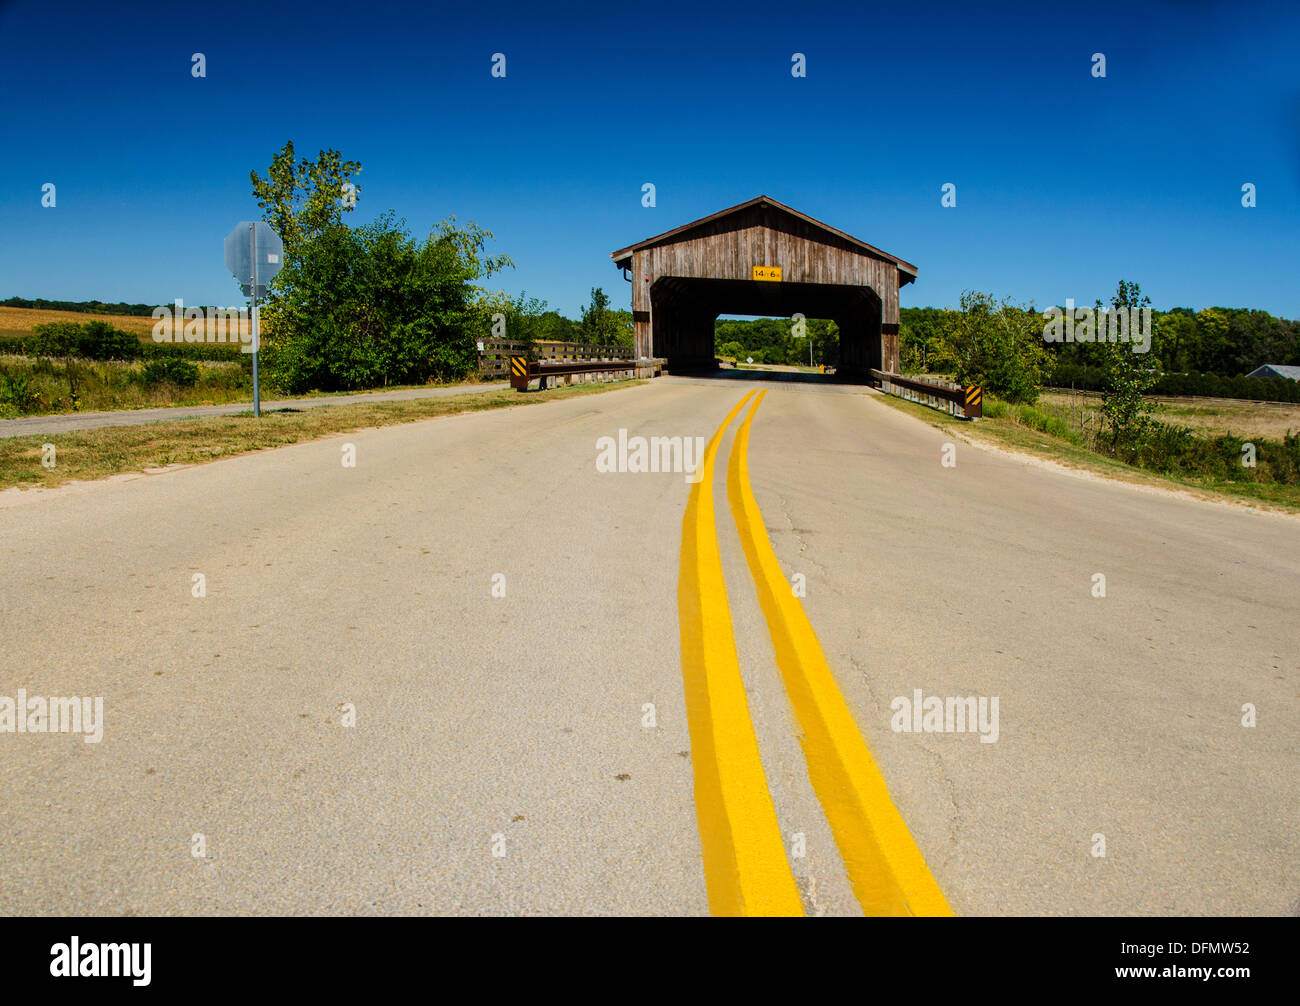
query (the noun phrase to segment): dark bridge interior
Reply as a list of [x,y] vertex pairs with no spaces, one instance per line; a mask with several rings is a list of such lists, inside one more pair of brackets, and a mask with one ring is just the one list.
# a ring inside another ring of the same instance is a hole
[[651,288],[653,355],[667,359],[670,372],[713,370],[715,358],[714,323],[721,314],[754,315],[791,318],[797,312],[808,318],[827,318],[835,321],[840,333],[840,360],[837,374],[847,377],[862,376],[869,368],[881,368],[881,299],[870,287],[857,286],[660,276]]

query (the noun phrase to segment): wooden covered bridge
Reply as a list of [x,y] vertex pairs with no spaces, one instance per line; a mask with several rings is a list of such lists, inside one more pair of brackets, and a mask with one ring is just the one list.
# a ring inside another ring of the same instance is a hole
[[666,358],[669,370],[682,371],[714,365],[714,321],[723,314],[818,318],[835,320],[840,332],[840,372],[864,376],[870,369],[898,372],[899,288],[917,278],[917,267],[769,198],[760,196],[612,253],[611,258],[631,282],[636,356]]

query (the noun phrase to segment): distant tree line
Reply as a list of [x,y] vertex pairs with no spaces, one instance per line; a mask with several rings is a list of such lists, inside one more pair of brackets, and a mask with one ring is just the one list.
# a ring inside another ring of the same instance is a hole
[[[1300,381],[1271,378],[1254,378],[1242,376],[1223,376],[1211,374],[1165,372],[1158,375],[1150,390],[1154,395],[1231,398],[1267,402],[1281,402],[1300,403]],[[1094,364],[1058,363],[1051,373],[1049,385],[1059,388],[1073,388],[1079,390],[1101,390],[1104,386],[1105,372]]]
[[0,307],[4,307],[97,314],[106,314],[136,316],[150,316],[156,305],[117,303],[108,303],[97,301],[65,301],[11,297],[0,302]]
[[[1279,318],[1261,310],[1215,307],[1194,311],[1185,307],[1153,312],[1153,339],[1149,354],[1150,364],[1169,374],[1239,377],[1264,364],[1300,365],[1300,322]],[[900,364],[906,372],[929,372],[944,369],[949,363],[944,348],[961,311],[935,308],[904,308],[900,310]],[[1059,386],[1070,382],[1052,374],[1075,375],[1093,365],[1096,347],[1087,343],[1045,344],[1049,355],[1048,383]],[[1024,308],[1037,317],[1040,334],[1043,326],[1042,313]]]

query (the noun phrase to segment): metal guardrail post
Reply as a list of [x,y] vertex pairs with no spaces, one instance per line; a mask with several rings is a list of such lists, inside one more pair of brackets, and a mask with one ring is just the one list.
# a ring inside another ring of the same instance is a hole
[[528,373],[528,362],[526,356],[510,356],[510,387],[521,392],[527,390],[529,378]]

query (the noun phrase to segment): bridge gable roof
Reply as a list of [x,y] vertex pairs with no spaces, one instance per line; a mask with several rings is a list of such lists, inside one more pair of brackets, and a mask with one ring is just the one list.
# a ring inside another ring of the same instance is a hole
[[779,213],[810,226],[814,234],[822,233],[824,243],[831,245],[846,245],[853,251],[893,263],[900,270],[900,285],[913,281],[918,273],[917,267],[884,251],[764,195],[754,198],[613,252],[610,256],[619,267],[630,266],[632,254],[637,251],[660,245],[718,236],[718,224],[726,222],[726,218],[746,216],[754,209],[768,207]]

